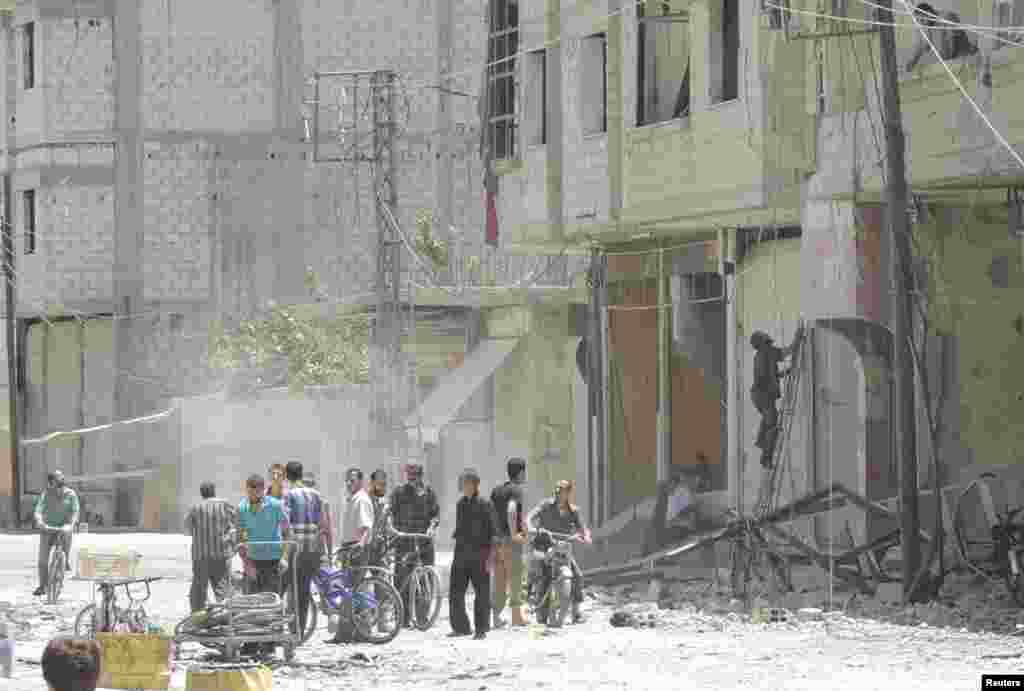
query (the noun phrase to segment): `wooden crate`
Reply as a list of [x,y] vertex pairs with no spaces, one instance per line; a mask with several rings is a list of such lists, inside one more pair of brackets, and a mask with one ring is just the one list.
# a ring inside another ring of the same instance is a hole
[[98,579],[134,578],[139,576],[141,569],[142,555],[134,550],[99,551],[88,548],[82,548],[78,553],[77,574],[78,578]]
[[137,689],[162,691],[169,688],[171,679],[171,661],[173,640],[169,637],[138,634],[98,633],[96,637],[102,648],[102,662],[99,688],[110,689]]

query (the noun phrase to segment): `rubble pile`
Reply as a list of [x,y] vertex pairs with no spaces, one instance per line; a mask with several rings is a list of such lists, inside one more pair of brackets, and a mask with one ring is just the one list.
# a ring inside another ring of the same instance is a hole
[[1014,605],[1003,581],[987,581],[973,575],[963,574],[952,574],[947,577],[938,600],[929,603],[908,605],[886,603],[876,598],[854,598],[848,610],[854,616],[872,618],[897,624],[957,628],[975,632],[987,632],[1003,634],[1017,634],[1024,629],[1024,611]]
[[835,589],[830,593],[824,588],[811,588],[784,596],[779,603],[744,603],[733,598],[726,582],[667,582],[662,585],[655,602],[648,582],[639,582],[627,585],[591,589],[593,600],[617,614],[617,625],[634,626],[644,618],[636,615],[655,607],[659,610],[674,610],[687,615],[709,615],[750,621],[752,612],[764,607],[782,607],[794,614],[793,621],[816,620],[829,613],[841,613],[855,619],[865,619],[900,625],[945,628],[1007,635],[1024,633],[1024,611],[1016,607],[1002,581],[988,581],[968,574],[950,574],[937,601],[905,606],[896,598],[863,595]]

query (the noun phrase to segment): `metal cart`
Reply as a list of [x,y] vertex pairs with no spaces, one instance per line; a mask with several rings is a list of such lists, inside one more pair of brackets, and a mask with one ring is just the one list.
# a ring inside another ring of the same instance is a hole
[[[284,575],[280,576],[279,586],[276,593],[257,593],[237,594],[229,581],[225,602],[207,607],[206,622],[197,621],[193,614],[179,623],[175,631],[175,643],[195,642],[218,651],[229,661],[238,662],[242,647],[247,644],[270,644],[283,647],[284,659],[290,662],[294,657],[295,650],[303,643],[297,607],[290,607],[298,590],[297,571],[293,563],[289,569],[291,593],[285,592]],[[247,546],[270,545],[290,546],[290,558],[297,554],[298,544],[294,541],[256,542],[256,541],[240,543]]]

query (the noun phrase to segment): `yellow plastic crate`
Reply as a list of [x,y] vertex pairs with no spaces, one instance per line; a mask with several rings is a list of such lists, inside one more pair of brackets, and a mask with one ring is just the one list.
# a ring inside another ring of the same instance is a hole
[[171,679],[171,661],[173,640],[168,637],[156,635],[105,633],[98,633],[96,637],[102,648],[101,676],[98,686],[104,689],[137,689],[163,691],[169,688]]
[[79,578],[98,579],[133,578],[140,576],[142,555],[134,550],[99,551],[89,548],[82,548],[78,553],[77,574]]
[[186,680],[186,691],[271,691],[273,687],[271,670],[265,666],[259,665],[255,666],[233,669],[213,669],[193,668],[188,670]]

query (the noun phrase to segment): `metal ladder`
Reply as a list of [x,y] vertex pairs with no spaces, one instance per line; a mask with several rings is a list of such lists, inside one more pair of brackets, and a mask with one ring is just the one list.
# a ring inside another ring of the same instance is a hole
[[778,422],[779,430],[772,453],[772,462],[770,470],[762,468],[762,480],[757,504],[755,508],[755,517],[760,520],[771,512],[776,501],[781,479],[780,467],[784,452],[788,449],[793,419],[797,405],[802,375],[805,368],[807,351],[805,344],[807,337],[807,329],[801,324],[799,337],[795,343],[796,352],[792,359],[790,370],[783,380],[782,404],[779,411]]

